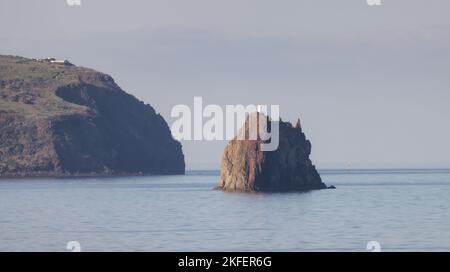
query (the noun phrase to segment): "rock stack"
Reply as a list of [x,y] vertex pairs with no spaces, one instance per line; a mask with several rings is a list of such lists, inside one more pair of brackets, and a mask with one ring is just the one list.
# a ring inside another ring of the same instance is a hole
[[[284,122],[280,120],[279,122],[271,122],[271,125],[279,125],[279,146],[277,150],[273,151],[262,151],[261,146],[262,140],[258,138],[242,140],[235,138],[229,142],[224,152],[221,167],[221,177],[219,188],[226,191],[261,192],[276,192],[303,191],[327,188],[309,157],[311,152],[311,143],[306,138],[302,130],[299,119],[295,127],[290,123]],[[240,134],[244,131],[248,133],[250,119],[248,116]]]

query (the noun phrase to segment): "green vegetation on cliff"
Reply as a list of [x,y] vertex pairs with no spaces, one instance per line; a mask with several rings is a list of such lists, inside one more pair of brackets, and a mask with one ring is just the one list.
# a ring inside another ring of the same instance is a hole
[[121,89],[110,76],[87,68],[79,67],[66,63],[55,63],[50,60],[39,60],[10,56],[0,56],[0,176],[58,176],[81,175],[176,174],[184,173],[184,158],[180,143],[172,138],[167,123],[150,105],[146,105]]

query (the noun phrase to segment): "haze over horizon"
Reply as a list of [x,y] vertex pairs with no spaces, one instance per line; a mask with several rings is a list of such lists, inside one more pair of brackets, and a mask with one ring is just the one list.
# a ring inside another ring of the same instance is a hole
[[[312,143],[312,161],[319,168],[341,168],[350,165],[355,168],[450,168],[450,102],[450,18],[448,14],[450,2],[442,0],[385,0],[381,7],[369,7],[364,0],[339,1],[327,0],[305,1],[234,0],[222,1],[192,0],[156,0],[152,1],[84,0],[80,7],[70,7],[62,0],[23,1],[0,0],[0,53],[35,58],[55,57],[69,60],[77,65],[92,68],[111,75],[125,91],[150,104],[171,124],[170,110],[177,104],[193,105],[194,96],[202,96],[205,104],[279,104],[283,120],[294,121],[301,116],[304,131]],[[218,169],[226,142],[182,142],[188,169]]]

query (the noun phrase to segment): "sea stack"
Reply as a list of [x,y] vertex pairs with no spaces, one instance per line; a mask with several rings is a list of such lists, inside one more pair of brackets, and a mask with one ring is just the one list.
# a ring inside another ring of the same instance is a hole
[[77,67],[67,61],[59,61],[52,58],[44,59],[31,59],[9,56],[0,56],[0,177],[68,176],[119,175],[183,174],[185,170],[184,157],[180,143],[173,139],[167,123],[151,106],[145,104],[121,89],[110,76],[87,68]]
[[[302,130],[299,119],[295,126],[287,122],[280,121],[278,122],[270,122],[274,125],[279,125],[279,147],[274,151],[261,151],[261,145],[262,141],[259,137],[255,140],[241,140],[236,137],[230,141],[224,151],[221,168],[221,177],[219,188],[225,191],[258,192],[285,192],[314,190],[327,188],[309,157],[311,152],[311,143],[306,138]],[[245,131],[248,133],[249,123],[251,119],[247,117],[246,121],[240,132]]]

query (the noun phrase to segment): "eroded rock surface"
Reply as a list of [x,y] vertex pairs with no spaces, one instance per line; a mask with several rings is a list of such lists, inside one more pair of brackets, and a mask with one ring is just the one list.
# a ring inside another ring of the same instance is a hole
[[[294,126],[290,123],[279,121],[279,148],[275,151],[261,151],[261,140],[239,140],[236,138],[229,142],[224,152],[221,167],[221,177],[219,188],[226,191],[263,192],[290,191],[302,191],[327,188],[309,157],[311,152],[311,143],[306,138],[300,126],[300,121]],[[248,130],[249,117],[246,122],[243,129]]]

